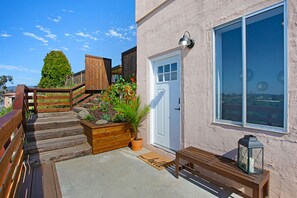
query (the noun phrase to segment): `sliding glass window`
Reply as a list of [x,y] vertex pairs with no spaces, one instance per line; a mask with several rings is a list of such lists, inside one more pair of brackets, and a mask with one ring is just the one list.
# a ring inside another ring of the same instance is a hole
[[284,129],[285,125],[284,109],[286,108],[285,101],[285,74],[286,68],[285,59],[284,17],[284,6],[280,5],[249,16],[243,17],[240,20],[215,28],[215,60],[216,64],[215,77],[215,102],[215,115],[216,121],[233,123],[252,127],[259,126]]

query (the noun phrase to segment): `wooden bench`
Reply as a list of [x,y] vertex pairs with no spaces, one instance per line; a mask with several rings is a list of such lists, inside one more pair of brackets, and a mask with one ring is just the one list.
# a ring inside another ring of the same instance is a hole
[[188,147],[176,152],[176,176],[178,179],[180,167],[180,161],[181,159],[187,162],[186,165],[181,166],[181,167],[206,180],[219,186],[236,193],[241,196],[246,197],[252,197],[233,187],[228,185],[224,182],[220,182],[212,177],[208,176],[200,171],[194,170],[194,165],[202,168],[218,175],[224,178],[226,178],[241,184],[250,188],[253,190],[252,198],[259,198],[269,196],[269,171],[264,170],[263,174],[252,174],[250,175],[245,173],[240,169],[237,166],[235,161],[197,148],[193,147]]

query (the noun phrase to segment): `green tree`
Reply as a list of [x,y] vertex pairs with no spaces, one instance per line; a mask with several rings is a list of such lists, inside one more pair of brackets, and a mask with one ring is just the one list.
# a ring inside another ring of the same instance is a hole
[[7,82],[11,82],[12,84],[13,80],[13,77],[11,76],[2,75],[1,77],[0,75],[0,102],[4,101],[3,100],[3,93],[4,95],[7,91],[7,87],[6,84]]
[[71,67],[68,60],[62,51],[54,51],[54,50],[49,53],[48,53],[44,59],[44,63],[41,74],[41,79],[38,85],[38,87],[45,88],[52,88],[64,86],[67,75],[68,76],[72,73],[71,68]]

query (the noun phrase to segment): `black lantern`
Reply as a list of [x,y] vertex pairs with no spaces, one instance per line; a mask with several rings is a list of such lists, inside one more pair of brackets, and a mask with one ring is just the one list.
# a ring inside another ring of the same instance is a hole
[[264,149],[263,144],[259,141],[258,141],[256,137],[252,135],[246,135],[238,141],[238,155],[237,164],[240,169],[249,174],[256,174],[263,173],[264,157]]

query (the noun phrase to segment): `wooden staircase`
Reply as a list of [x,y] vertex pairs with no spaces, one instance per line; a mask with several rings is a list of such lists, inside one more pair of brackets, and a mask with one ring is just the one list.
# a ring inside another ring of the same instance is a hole
[[77,114],[71,111],[72,112],[46,113],[39,114],[33,119],[28,122],[26,127],[27,131],[25,136],[26,142],[24,146],[25,153],[27,157],[27,162],[32,166],[54,162],[61,161],[78,157],[91,154],[91,147],[87,141],[87,137],[83,133],[83,127],[80,126],[80,122],[77,118]]

